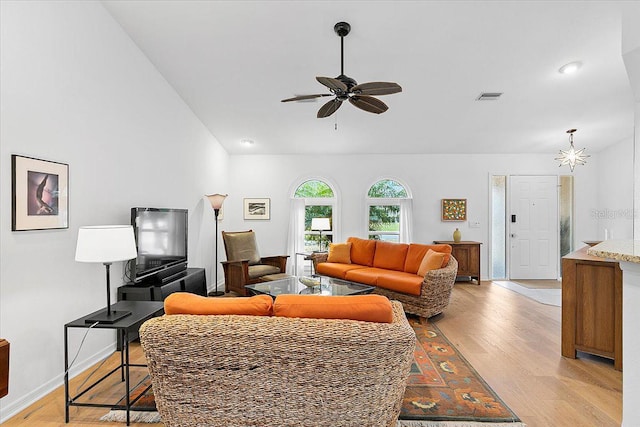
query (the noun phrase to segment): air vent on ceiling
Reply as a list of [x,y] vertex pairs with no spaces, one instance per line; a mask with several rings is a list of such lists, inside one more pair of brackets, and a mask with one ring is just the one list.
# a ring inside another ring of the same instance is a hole
[[478,101],[483,101],[498,100],[501,96],[504,93],[492,92],[484,92],[479,95],[476,99]]

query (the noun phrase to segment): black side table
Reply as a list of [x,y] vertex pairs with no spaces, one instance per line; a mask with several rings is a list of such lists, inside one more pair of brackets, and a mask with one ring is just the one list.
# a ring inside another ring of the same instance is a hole
[[[131,314],[111,324],[98,323],[94,328],[99,329],[111,329],[117,331],[117,338],[122,344],[120,365],[116,367],[73,397],[69,397],[69,380],[68,332],[68,328],[90,328],[93,323],[87,323],[86,319],[91,318],[102,309],[68,323],[64,325],[65,367],[64,383],[65,387],[65,423],[69,423],[69,406],[100,407],[126,409],[126,425],[130,426],[130,410],[135,401],[130,401],[129,367],[146,367],[146,365],[136,364],[129,364],[129,352],[130,332],[135,338],[139,328],[146,320],[164,314],[163,302],[141,301],[120,301],[111,306],[112,310],[132,312]],[[121,374],[121,380],[125,382],[126,396],[124,405],[111,404],[83,403],[77,401],[82,395],[119,370]]]

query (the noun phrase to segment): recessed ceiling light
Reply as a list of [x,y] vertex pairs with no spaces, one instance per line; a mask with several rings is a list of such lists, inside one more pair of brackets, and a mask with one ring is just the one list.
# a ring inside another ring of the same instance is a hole
[[254,143],[254,141],[250,139],[243,139],[240,141],[242,145],[248,146],[252,146]]
[[559,73],[564,74],[570,74],[574,73],[580,69],[582,65],[583,64],[579,61],[575,61],[564,65],[558,70]]

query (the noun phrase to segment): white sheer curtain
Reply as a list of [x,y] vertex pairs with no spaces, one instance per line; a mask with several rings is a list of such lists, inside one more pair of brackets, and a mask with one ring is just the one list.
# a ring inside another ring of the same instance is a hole
[[412,199],[400,199],[400,227],[399,231],[400,235],[399,238],[400,242],[405,243],[411,243],[412,241],[413,220],[412,209]]
[[294,271],[294,267],[296,263],[296,252],[304,252],[304,230],[305,208],[305,200],[301,198],[291,198],[290,203],[290,217],[288,233],[287,248],[287,253],[290,257],[287,266],[287,273],[295,276],[297,272]]

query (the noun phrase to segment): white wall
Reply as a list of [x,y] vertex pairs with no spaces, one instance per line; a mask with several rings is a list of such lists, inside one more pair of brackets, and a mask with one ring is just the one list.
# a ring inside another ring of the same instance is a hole
[[591,217],[597,220],[597,235],[594,236],[594,240],[605,240],[605,229],[609,239],[633,239],[633,176],[634,150],[633,137],[608,147],[598,154],[598,207],[591,212]]
[[[237,230],[251,228],[257,231],[261,253],[265,255],[286,253],[286,239],[288,219],[289,199],[294,184],[306,177],[324,177],[337,184],[342,213],[339,219],[342,223],[342,236],[335,236],[336,241],[343,241],[350,236],[366,237],[366,217],[365,194],[374,182],[385,177],[395,178],[406,184],[413,195],[414,242],[430,243],[434,240],[451,240],[454,229],[459,226],[463,239],[483,242],[481,249],[482,275],[485,279],[488,272],[489,212],[489,174],[553,175],[570,173],[568,168],[559,169],[553,155],[376,155],[354,156],[292,156],[230,156],[230,196],[225,207],[224,230]],[[598,182],[598,155],[594,154],[586,165],[575,168],[575,245],[582,246],[581,240],[593,240],[598,231],[598,221],[591,217],[591,212],[600,206],[595,189]],[[480,221],[480,228],[469,228],[469,223],[441,222],[440,206],[442,198],[466,198],[468,206],[468,221]],[[242,201],[243,197],[270,197],[272,212],[271,221],[243,221],[242,216]]]
[[[11,342],[9,394],[0,402],[0,420],[4,420],[17,410],[63,382],[63,324],[106,305],[104,266],[97,264],[83,264],[73,261],[78,227],[83,225],[129,223],[129,211],[132,206],[180,207],[190,209],[190,262],[192,266],[206,266],[210,281],[213,256],[213,224],[211,207],[203,202],[202,195],[226,189],[228,155],[100,4],[96,2],[59,1],[23,2],[1,1],[1,73],[0,204],[0,336]],[[11,154],[20,154],[69,164],[69,228],[60,230],[11,232]],[[73,373],[113,350],[114,336],[113,332],[92,330],[78,358],[79,363]],[[122,264],[114,265],[112,277],[112,301],[121,282]],[[83,330],[71,332],[71,352],[76,352]]]

